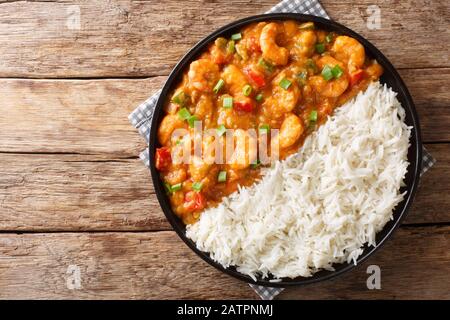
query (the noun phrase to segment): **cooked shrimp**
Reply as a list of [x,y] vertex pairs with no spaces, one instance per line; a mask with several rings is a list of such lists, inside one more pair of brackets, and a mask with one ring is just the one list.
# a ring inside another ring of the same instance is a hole
[[218,161],[223,162],[223,155],[225,154],[223,138],[218,138],[221,140],[216,140],[215,136],[211,135],[205,133],[202,137],[201,144],[201,150],[197,150],[202,153],[197,154],[195,149],[192,159],[191,163],[189,165],[189,170],[191,177],[193,181],[200,181],[206,177],[208,173],[216,167],[214,164]]
[[308,57],[312,56],[315,51],[315,45],[317,41],[317,37],[314,31],[310,30],[306,30],[306,31],[301,32],[297,39],[296,40],[296,49],[300,54],[301,55]]
[[383,71],[383,70],[382,66],[375,61],[367,67],[365,71],[366,71],[367,75],[373,79],[377,79],[382,75]]
[[222,79],[224,80],[227,86],[229,91],[233,96],[242,94],[242,90],[245,85],[249,83],[248,82],[247,78],[243,72],[236,66],[231,64],[224,68],[221,74]]
[[278,34],[282,32],[280,25],[272,22],[265,26],[262,31],[260,38],[260,42],[262,53],[262,57],[276,65],[286,65],[288,61],[289,53],[287,49],[283,47],[278,46],[276,42],[276,38]]
[[[312,76],[309,81],[311,86],[315,89],[316,92],[325,97],[337,97],[341,95],[347,88],[349,84],[347,73],[343,73],[339,78],[327,81],[321,76]],[[317,64],[321,70],[327,65],[332,68],[337,65],[343,69],[345,68],[343,63],[328,55],[326,55],[317,60]]]
[[200,157],[193,156],[193,160],[189,165],[189,170],[191,177],[193,181],[201,181],[207,174],[212,166],[212,164],[205,161]]
[[333,67],[337,65],[343,69],[345,69],[345,67],[344,63],[336,59],[329,55],[327,55],[320,57],[316,62],[318,67],[321,69],[327,65],[331,67]]
[[187,174],[185,166],[183,164],[175,165],[172,164],[167,172],[163,175],[164,181],[172,185],[180,183],[186,180]]
[[338,36],[335,41],[331,49],[334,53],[335,58],[346,63],[348,65],[348,69],[350,73],[362,67],[364,63],[365,59],[365,51],[363,46],[356,39],[346,36]]
[[199,117],[203,122],[205,128],[209,128],[209,127],[211,120],[214,106],[213,104],[212,97],[209,95],[201,95],[195,107],[195,115]]
[[239,170],[249,167],[251,163],[254,163],[257,158],[257,142],[256,131],[254,136],[248,131],[240,129],[234,130],[233,138],[235,145],[234,151],[232,155],[229,160],[229,164],[232,169]]
[[287,39],[292,39],[294,36],[295,38],[296,33],[298,33],[298,26],[297,22],[290,20],[286,21],[283,21],[284,33],[284,34]]
[[265,114],[273,115],[273,118],[279,118],[288,112],[292,111],[295,107],[301,96],[301,92],[298,86],[294,80],[288,89],[281,88],[279,84],[281,80],[287,77],[285,72],[280,72],[274,79],[272,83],[273,87],[272,90],[272,95],[264,102],[263,106],[263,110]]
[[175,129],[182,128],[186,128],[186,123],[176,114],[167,114],[163,119],[158,129],[158,133],[157,133],[159,144],[163,145],[167,144],[170,141],[171,135]]
[[251,112],[244,113],[240,113],[234,108],[219,108],[217,112],[218,112],[217,124],[223,125],[227,128],[232,129],[236,129],[240,128],[247,129],[253,126],[254,116]]
[[287,115],[282,124],[279,133],[279,142],[281,148],[287,148],[291,146],[298,141],[304,130],[303,124],[299,117],[292,113]]
[[337,97],[341,95],[347,88],[349,84],[348,78],[345,72],[340,78],[328,81],[327,81],[321,76],[314,76],[310,77],[309,81],[311,85],[316,91],[316,92],[325,97]]
[[212,61],[208,59],[200,59],[191,63],[188,73],[189,85],[195,89],[205,92],[212,92],[212,90],[219,78],[219,66]]

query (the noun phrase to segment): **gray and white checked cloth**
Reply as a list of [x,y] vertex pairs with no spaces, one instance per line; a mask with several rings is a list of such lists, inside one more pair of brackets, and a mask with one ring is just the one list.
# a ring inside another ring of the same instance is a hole
[[[148,142],[150,138],[150,130],[151,120],[156,103],[159,97],[160,90],[156,92],[148,99],[140,105],[129,115],[129,119],[132,125],[137,128],[141,136]],[[321,5],[318,0],[284,0],[265,13],[288,12],[309,14],[323,17],[329,19],[329,17]],[[284,288],[267,287],[250,284],[250,285],[263,300],[273,300]],[[427,150],[423,147],[422,170],[421,175],[423,174],[434,165],[435,160]],[[140,158],[148,168],[149,165],[149,153],[147,149],[140,153]]]

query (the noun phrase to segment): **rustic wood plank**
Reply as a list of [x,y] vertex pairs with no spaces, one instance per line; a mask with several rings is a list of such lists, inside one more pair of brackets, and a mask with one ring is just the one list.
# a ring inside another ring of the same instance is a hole
[[[173,231],[145,233],[117,233],[83,234],[71,233],[43,234],[0,234],[0,299],[30,298],[37,299],[153,299],[207,299],[256,298],[256,294],[244,283],[221,273],[205,263],[177,238]],[[305,287],[287,289],[279,298],[319,299],[324,298],[377,298],[418,299],[423,298],[450,299],[448,288],[450,284],[447,274],[449,262],[450,227],[400,229],[382,250],[355,270],[335,280]],[[366,285],[366,269],[371,263],[381,267],[381,290],[367,290]],[[73,271],[78,269],[80,273],[79,290]]]
[[[450,279],[447,274],[450,261],[450,227],[434,227],[432,228],[400,228],[388,244],[355,270],[335,280],[314,285],[303,288],[293,288],[286,290],[280,295],[280,299],[421,299],[450,299]],[[368,277],[367,270],[368,265],[379,265],[381,272],[381,290],[367,290],[366,283]]]
[[107,153],[116,156],[137,156],[145,147],[145,142],[131,125],[127,118],[130,112],[161,86],[165,78],[161,77],[139,80],[72,80],[71,81],[0,79],[0,107],[2,111],[0,115],[0,151],[15,152],[57,152],[80,153]]
[[[254,0],[184,1],[182,6],[175,0],[164,1],[164,6],[155,1],[105,0],[94,1],[72,1],[26,2],[18,1],[2,3],[0,13],[0,77],[103,77],[166,75],[183,54],[199,40],[215,29],[237,19],[265,12],[279,0]],[[395,0],[374,2],[370,0],[351,1],[323,0],[322,3],[332,18],[363,34],[383,51],[397,67],[404,68],[449,66],[448,54],[443,54],[449,51],[450,35],[447,25],[450,18],[449,2],[441,1],[413,0],[401,1]],[[381,30],[371,30],[366,27],[367,7],[376,4],[381,8]]]
[[[139,230],[167,230],[171,228],[166,221],[157,201],[150,178],[150,173],[138,159],[120,159],[112,160],[106,157],[95,156],[55,155],[30,155],[0,154],[0,230],[17,231],[38,231]],[[409,224],[450,222],[450,198],[444,196],[450,192],[450,144],[433,145],[426,145],[429,150],[437,159],[436,165],[424,176],[416,199],[405,222]]]
[[450,68],[441,69],[424,69],[400,70],[400,75],[405,82],[413,98],[419,116],[422,133],[422,137],[424,142],[450,141],[450,93],[448,89],[450,82]]
[[444,195],[450,194],[450,144],[430,144],[432,145],[424,145],[437,161],[435,165],[427,172],[422,176],[414,202],[404,222],[405,224],[426,223],[446,223],[450,222],[450,197]]
[[64,230],[156,230],[169,228],[155,196],[149,171],[139,159],[128,159],[106,160],[100,157],[65,155],[20,155],[0,154],[0,230],[43,230],[47,231]]
[[[0,79],[0,131],[0,152],[52,152],[102,154],[109,154],[119,157],[137,156],[146,145],[127,119],[129,112],[152,93],[162,86],[165,76],[136,80],[122,79],[100,80],[42,80]],[[424,141],[450,141],[450,91],[446,89],[450,80],[450,68],[440,68],[438,69],[424,69],[402,70],[401,74],[408,85],[415,101],[420,117]]]

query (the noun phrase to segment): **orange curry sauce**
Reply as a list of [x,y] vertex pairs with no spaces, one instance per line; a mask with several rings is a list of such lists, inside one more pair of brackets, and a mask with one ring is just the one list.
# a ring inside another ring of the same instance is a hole
[[[254,129],[261,134],[271,129],[278,129],[279,158],[283,159],[298,150],[307,134],[324,120],[338,107],[367,87],[370,82],[378,79],[384,70],[377,62],[366,57],[364,47],[353,38],[317,29],[312,22],[304,23],[287,21],[283,22],[262,22],[249,25],[229,38],[217,38],[201,56],[190,64],[165,107],[166,114],[158,127],[158,141],[161,147],[156,150],[156,166],[167,189],[174,212],[187,224],[195,222],[203,209],[218,204],[223,197],[237,191],[238,185],[249,186],[259,177],[258,159],[236,160],[249,152],[248,148],[237,152],[225,165],[200,161],[174,164],[172,153],[181,142],[191,144],[193,132],[193,121],[201,121],[203,129],[216,129],[222,134],[225,129],[234,129],[234,135],[246,135],[246,129]],[[189,132],[183,139],[173,137],[174,129],[185,128]],[[203,145],[209,141],[202,141]]]

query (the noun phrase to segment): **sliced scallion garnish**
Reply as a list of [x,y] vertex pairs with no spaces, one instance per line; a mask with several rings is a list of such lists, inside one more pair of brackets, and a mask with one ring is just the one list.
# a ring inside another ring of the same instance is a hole
[[218,179],[217,177],[218,182],[225,182],[227,177],[227,172],[225,171],[220,171],[218,175]]
[[279,82],[279,86],[284,89],[287,90],[288,90],[292,83],[289,79],[285,78],[284,78]]
[[219,79],[214,88],[213,87],[213,91],[216,95],[219,92],[224,85],[225,83],[223,79]]
[[201,182],[194,182],[192,185],[192,189],[196,191],[201,191],[202,187],[203,187]]
[[332,69],[329,65],[325,65],[321,73],[323,78],[327,81],[331,80],[333,78],[333,74]]

